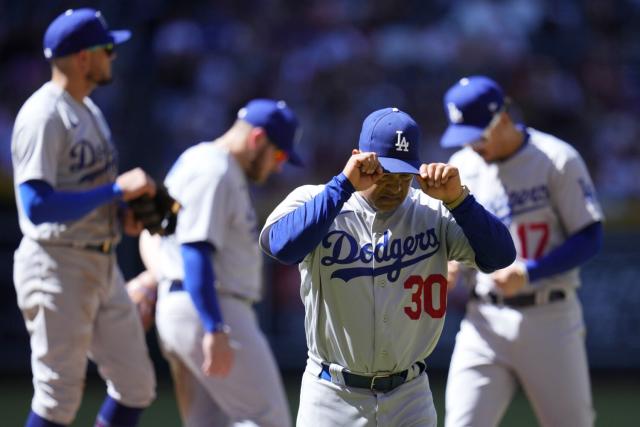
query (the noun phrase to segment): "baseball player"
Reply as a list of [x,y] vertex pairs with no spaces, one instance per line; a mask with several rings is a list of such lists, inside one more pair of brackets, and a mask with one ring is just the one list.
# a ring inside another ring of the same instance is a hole
[[[306,311],[305,323],[309,358],[303,378],[297,426],[436,426],[436,415],[425,369],[425,359],[435,347],[443,327],[447,301],[447,260],[460,260],[488,273],[513,263],[515,251],[507,229],[493,216],[484,210],[461,184],[457,168],[442,163],[421,164],[419,157],[419,128],[410,116],[394,107],[372,112],[363,123],[358,149],[354,149],[343,171],[325,185],[298,187],[270,215],[260,237],[261,248],[268,254],[285,263],[298,263],[301,274],[301,295]],[[415,175],[419,188],[410,187]]]
[[96,363],[101,376],[106,380],[108,395],[97,417],[96,426],[135,426],[142,410],[152,402],[155,392],[155,377],[146,347],[144,334],[133,305],[127,295],[114,251],[122,230],[134,236],[142,230],[128,209],[119,208],[120,201],[155,193],[155,184],[141,169],[135,169],[117,176],[116,154],[109,128],[101,112],[88,96],[97,86],[109,83],[115,46],[131,37],[129,31],[109,31],[101,12],[91,9],[77,9],[64,12],[50,24],[44,36],[44,55],[51,63],[52,77],[25,102],[16,119],[12,137],[12,156],[19,222],[23,237],[14,259],[14,280],[17,297],[30,337],[34,396],[26,426],[35,427],[69,425],[73,420],[81,401],[88,356]]
[[237,121],[226,133],[214,141],[200,143],[186,150],[177,160],[164,181],[169,192],[181,205],[175,235],[154,242],[142,237],[141,242],[142,257],[148,268],[155,273],[159,281],[156,323],[164,354],[171,364],[179,408],[184,425],[190,427],[241,425],[258,425],[264,427],[286,427],[291,425],[290,414],[278,368],[267,341],[260,329],[252,305],[261,298],[262,260],[257,241],[257,218],[250,199],[248,182],[262,184],[273,173],[280,171],[287,160],[294,165],[301,165],[300,159],[293,149],[298,122],[294,112],[282,101],[256,98],[239,111]]
[[515,264],[491,274],[479,271],[456,343],[450,367],[446,393],[446,426],[497,426],[519,384],[528,396],[541,426],[592,426],[594,418],[584,340],[585,330],[580,303],[574,291],[580,284],[578,267],[596,254],[601,245],[603,216],[589,174],[579,154],[568,144],[548,134],[514,123],[508,111],[503,92],[497,83],[485,76],[472,76],[459,81],[446,92],[444,102],[450,123],[440,142],[443,147],[466,146],[452,156],[450,163],[460,167],[462,181],[470,187],[477,199],[508,226],[518,253]]

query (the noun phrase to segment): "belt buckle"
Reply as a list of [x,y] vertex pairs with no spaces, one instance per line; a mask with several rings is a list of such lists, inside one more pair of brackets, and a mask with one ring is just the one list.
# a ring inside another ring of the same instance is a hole
[[375,385],[376,379],[380,379],[387,378],[391,377],[392,374],[383,374],[379,375],[374,375],[372,378],[370,386],[370,390],[372,391],[376,391],[376,387]]
[[111,250],[112,245],[112,241],[110,240],[105,240],[101,245],[101,251],[104,253],[109,253]]

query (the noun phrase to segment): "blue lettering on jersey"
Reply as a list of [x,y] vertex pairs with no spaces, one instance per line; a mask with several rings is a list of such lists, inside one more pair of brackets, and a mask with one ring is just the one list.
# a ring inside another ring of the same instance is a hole
[[493,213],[504,222],[508,223],[513,217],[539,209],[546,207],[550,204],[550,193],[548,188],[544,183],[537,186],[520,190],[507,190],[507,197],[497,199],[491,203],[490,208]]
[[481,203],[492,213],[497,217],[504,223],[508,224],[511,219],[511,212],[507,195],[502,194],[499,196],[497,196],[490,200],[482,200]]
[[595,199],[595,190],[593,186],[589,183],[587,179],[580,177],[578,180],[579,185],[583,193],[585,200],[592,201]]
[[69,168],[71,172],[76,172],[87,167],[92,166],[95,162],[95,151],[92,146],[90,142],[86,140],[80,140],[72,146],[70,152],[70,156],[73,161]]
[[72,160],[71,164],[69,168],[70,172],[75,172],[84,171],[88,169],[95,169],[88,172],[79,179],[79,182],[91,182],[105,173],[114,172],[116,166],[115,151],[109,146],[102,146],[96,147],[86,140],[83,139],[76,142],[70,149],[69,154]]
[[542,208],[549,205],[550,193],[546,185],[543,184],[538,186],[518,191],[508,191],[509,199],[509,204],[511,211],[511,215],[514,216]]
[[[324,257],[320,260],[323,266],[352,264],[357,262],[369,265],[374,261],[380,263],[388,261],[392,262],[380,267],[356,267],[337,269],[332,273],[331,278],[336,278],[347,282],[354,278],[366,276],[374,277],[385,274],[390,282],[395,282],[399,277],[402,269],[415,264],[434,255],[440,249],[440,241],[433,227],[425,231],[412,236],[389,240],[390,230],[385,231],[382,242],[378,243],[374,247],[372,243],[368,243],[360,247],[355,237],[343,231],[337,230],[328,233],[322,241],[322,246],[330,250],[330,255]],[[417,253],[414,258],[404,259]]]

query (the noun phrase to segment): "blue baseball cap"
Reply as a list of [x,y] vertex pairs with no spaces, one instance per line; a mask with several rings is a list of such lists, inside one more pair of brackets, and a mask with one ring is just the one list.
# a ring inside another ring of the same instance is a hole
[[251,124],[256,127],[260,127],[264,129],[270,141],[278,147],[286,152],[290,163],[297,166],[303,166],[303,162],[299,155],[294,151],[294,146],[298,141],[300,135],[298,131],[298,120],[293,110],[288,107],[285,101],[268,99],[255,99],[248,102],[247,105],[240,109],[237,117]]
[[443,135],[440,142],[441,146],[447,148],[461,146],[480,139],[485,129],[490,123],[496,113],[503,107],[505,100],[503,90],[494,80],[484,76],[469,76],[461,79],[444,94],[444,107],[448,116],[449,126]]
[[421,163],[419,156],[419,147],[420,131],[416,122],[406,113],[396,108],[385,108],[373,112],[366,117],[363,124],[359,140],[359,150],[365,152],[375,152],[385,172],[390,173],[405,173],[418,174]]
[[51,22],[45,33],[43,43],[45,58],[49,59],[65,56],[92,47],[110,44],[119,44],[128,40],[131,36],[131,31],[124,30],[109,31],[107,24],[101,12],[90,8],[68,9]]

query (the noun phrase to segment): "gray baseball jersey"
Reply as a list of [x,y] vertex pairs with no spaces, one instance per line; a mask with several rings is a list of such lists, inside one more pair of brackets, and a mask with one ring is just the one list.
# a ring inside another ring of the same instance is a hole
[[[158,332],[165,355],[173,367],[174,380],[189,389],[177,392],[184,424],[189,427],[234,425],[241,420],[250,425],[279,427],[291,425],[284,389],[275,360],[249,301],[258,301],[261,295],[262,257],[257,242],[257,225],[255,212],[249,196],[247,179],[236,160],[229,152],[212,142],[199,144],[186,150],[179,158],[165,180],[169,193],[182,204],[175,235],[161,239],[158,257],[161,277],[156,317]],[[203,360],[202,343],[204,332],[200,318],[188,293],[170,291],[170,279],[183,279],[184,273],[180,243],[207,241],[216,248],[212,256],[219,302],[225,323],[231,327],[231,338],[235,344],[234,366],[229,375],[223,378],[207,376],[201,370]]]
[[[462,182],[469,186],[478,201],[508,226],[515,244],[519,260],[539,258],[558,246],[570,235],[590,224],[604,218],[590,177],[581,156],[568,144],[548,134],[529,128],[529,141],[521,148],[521,152],[506,161],[488,164],[470,148],[463,149],[453,155],[449,162],[460,169]],[[535,282],[535,288],[573,289],[579,286],[579,268]],[[477,292],[483,294],[495,289],[490,275],[477,273]],[[531,292],[530,284],[523,292]]]
[[63,425],[71,424],[80,405],[88,355],[97,364],[102,376],[108,380],[108,394],[124,405],[143,408],[149,405],[155,395],[155,375],[148,354],[141,322],[124,288],[124,282],[113,252],[107,254],[83,248],[87,244],[96,244],[120,238],[116,201],[101,205],[80,219],[59,223],[33,224],[25,214],[18,189],[19,185],[30,180],[44,180],[58,191],[84,191],[112,182],[116,179],[116,154],[108,127],[98,107],[87,96],[81,104],[53,82],[45,84],[26,101],[17,117],[12,138],[12,155],[20,226],[24,236],[14,258],[14,281],[18,302],[31,338],[31,360],[34,388],[32,410],[39,415]]
[[[475,255],[462,230],[456,223],[450,213],[439,201],[429,198],[420,190],[411,188],[405,201],[393,212],[377,213],[358,193],[354,193],[344,206],[320,244],[298,264],[301,274],[301,294],[306,310],[305,326],[310,359],[318,363],[335,363],[355,373],[397,372],[408,368],[417,361],[425,359],[432,351],[441,333],[445,317],[447,288],[446,277],[448,260],[457,260],[473,265]],[[324,186],[302,186],[292,192],[270,215],[262,232],[281,217],[305,203],[323,190]]]
[[[519,308],[474,302],[470,303],[458,334],[450,366],[446,394],[446,427],[498,424],[519,384],[526,391],[541,425],[592,425],[594,420],[589,381],[588,365],[584,341],[585,330],[580,303],[573,290],[579,285],[578,268],[530,283],[520,293],[527,294],[539,289],[538,296],[548,295],[550,290],[564,289],[565,300]],[[463,149],[452,156],[451,163],[460,167],[462,182],[469,186],[480,203],[499,217],[509,227],[520,261],[542,257],[563,243],[567,237],[592,223],[604,218],[583,160],[571,146],[553,136],[528,128],[529,140],[517,153],[505,161],[488,164],[471,149]],[[477,294],[500,291],[494,285],[490,275],[477,273]]]
[[12,139],[12,156],[20,226],[24,235],[34,240],[70,243],[74,242],[95,243],[117,239],[119,235],[119,226],[116,220],[117,201],[102,205],[80,219],[63,223],[45,223],[36,226],[26,217],[17,187],[28,180],[44,180],[58,191],[75,191],[86,190],[114,181],[117,175],[117,155],[111,140],[110,130],[99,108],[87,97],[80,104],[59,86],[48,81],[26,101],[16,119]]
[[[182,208],[177,222],[176,235],[178,243],[206,241],[215,247],[216,253],[212,260],[216,278],[217,289],[244,296],[255,301],[261,298],[262,260],[257,241],[257,219],[250,198],[247,179],[234,157],[227,151],[212,143],[205,142],[196,145],[188,149],[180,156],[166,178],[165,183],[171,195],[182,204]],[[173,267],[174,272],[181,268],[181,257],[173,261],[180,264]]]

